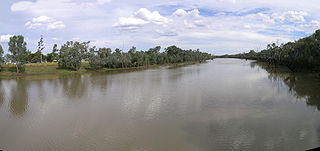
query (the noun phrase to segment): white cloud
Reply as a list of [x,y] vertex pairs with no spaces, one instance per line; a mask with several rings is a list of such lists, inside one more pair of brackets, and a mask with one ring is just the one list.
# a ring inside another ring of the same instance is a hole
[[[181,22],[185,27],[190,28],[203,27],[207,26],[208,22],[209,19],[204,17],[200,15],[200,11],[198,9],[194,9],[190,11],[187,11],[183,9],[177,9],[176,11],[172,13],[172,17],[174,17],[175,23],[176,24],[181,24],[178,22]],[[180,20],[182,21],[179,21]]]
[[150,23],[146,21],[138,18],[132,18],[120,17],[118,23],[120,26],[137,26],[144,25],[148,23]]
[[97,0],[97,3],[101,5],[111,2],[113,0]]
[[[265,42],[270,43],[278,40],[279,39],[286,42],[291,40],[285,37],[275,36],[268,36],[261,34],[259,34],[254,32],[238,31],[234,31],[226,30],[224,31],[220,31],[194,32],[186,32],[182,35],[187,36],[193,38],[211,38],[222,39],[228,41],[248,41]],[[240,40],[239,37],[242,37]]]
[[320,21],[318,20],[312,20],[309,24],[305,25],[307,27],[316,28],[320,28]]
[[250,25],[244,25],[243,27],[246,29],[251,29],[253,27]]
[[47,24],[47,30],[60,29],[65,28],[65,24],[61,21],[57,21]]
[[193,9],[193,10],[188,12],[188,14],[192,17],[199,17],[200,15],[200,11],[197,9]]
[[49,30],[60,29],[65,28],[65,24],[61,21],[57,21],[54,19],[50,17],[46,16],[41,16],[34,18],[30,21],[28,21],[25,25],[27,29],[44,29]]
[[190,11],[186,11],[182,9],[177,9],[173,14],[173,16],[182,17],[188,17],[186,16],[191,17],[199,17],[200,15],[200,11],[198,9],[194,9]]
[[183,22],[186,27],[190,28],[194,27],[194,25],[186,20],[183,21]]
[[218,1],[225,2],[230,2],[234,4],[236,3],[236,0],[220,0]]
[[22,1],[14,3],[11,7],[11,10],[14,12],[19,11],[23,11],[27,10],[31,7],[33,7],[31,6],[35,3],[28,1]]
[[0,42],[9,42],[10,38],[14,36],[15,35],[6,34],[8,35],[0,35]]
[[258,14],[251,15],[252,17],[265,22],[268,23],[274,24],[275,23],[274,19],[273,19],[268,15],[262,13],[258,13]]
[[199,27],[203,27],[206,26],[206,22],[203,20],[195,20],[194,22],[194,26],[195,25]]
[[310,34],[314,32],[316,32],[314,31],[320,29],[320,21],[318,20],[314,20],[310,21],[310,22],[299,26],[294,29],[296,31],[300,31],[305,32]]
[[289,37],[293,37],[297,38],[301,35],[297,35],[293,34],[296,32],[300,32],[304,33],[309,34],[313,33],[316,30],[320,28],[320,21],[316,20],[312,20],[311,21],[312,17],[308,12],[304,11],[296,11],[290,10],[292,11],[285,11],[269,12],[259,13],[242,17],[242,19],[246,20],[247,24],[251,26],[251,28],[247,28],[245,29],[250,30],[258,32],[263,32],[267,35],[272,34],[270,35],[279,34],[284,34],[288,36]]
[[206,26],[206,22],[203,20],[198,20],[192,21],[184,20],[183,22],[186,27],[189,28],[204,27]]
[[152,12],[149,10],[145,8],[141,8],[135,13],[135,17],[143,19],[143,20],[151,22],[157,24],[165,24],[169,23],[169,19],[163,16],[162,17],[158,11],[154,11]]
[[274,13],[270,14],[258,13],[250,16],[259,20],[265,21],[264,22],[273,24],[276,23],[291,23],[298,24],[306,22],[305,18],[308,14],[307,12],[301,11],[285,11],[287,12],[278,13]]
[[162,17],[158,11],[154,11],[152,12],[145,8],[141,8],[136,12],[134,13],[134,17],[119,17],[117,22],[114,24],[112,25],[115,27],[119,27],[124,30],[136,31],[138,29],[144,25],[149,24],[161,25],[165,25],[169,23],[170,21],[169,19],[163,16]]
[[183,17],[187,15],[188,14],[185,10],[181,9],[177,9],[173,14],[174,16]]
[[307,12],[301,11],[288,11],[286,12],[285,12],[281,14],[274,13],[272,16],[275,20],[281,22],[281,23],[285,22],[296,23],[304,23],[305,21],[305,16],[309,15],[308,14]]
[[168,29],[170,30],[156,30],[157,33],[161,36],[176,36],[179,34],[175,31],[177,30]]
[[51,22],[54,20],[50,17],[44,16],[40,16],[36,18],[34,18],[33,17],[32,22],[39,22],[42,23]]
[[120,17],[119,19],[118,17],[118,22],[114,24],[113,25],[113,26],[122,28],[124,30],[128,30],[135,31],[143,25],[148,24],[149,22],[138,18],[128,17],[129,18],[125,17]]
[[109,3],[113,0],[95,0],[90,2],[84,1],[86,2],[81,2],[74,0],[36,0],[32,2],[30,1],[22,1],[16,2],[11,5],[11,11],[14,12],[23,12],[31,14],[37,16],[43,15],[58,18],[68,18],[78,16],[82,17],[85,16],[94,16],[105,15],[103,10],[98,8],[101,4],[102,5]]

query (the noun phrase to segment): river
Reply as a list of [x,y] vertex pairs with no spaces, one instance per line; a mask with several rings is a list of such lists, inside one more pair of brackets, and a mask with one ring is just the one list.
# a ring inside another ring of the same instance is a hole
[[62,76],[48,79],[44,78],[22,78],[0,81],[0,150],[9,151],[90,151],[207,151],[220,150],[224,151],[241,150],[303,150],[320,147],[320,77],[312,74],[294,74],[282,67],[272,68],[262,63],[235,59],[217,59],[205,63],[176,68],[162,67],[134,72],[111,74],[98,74],[70,76]]

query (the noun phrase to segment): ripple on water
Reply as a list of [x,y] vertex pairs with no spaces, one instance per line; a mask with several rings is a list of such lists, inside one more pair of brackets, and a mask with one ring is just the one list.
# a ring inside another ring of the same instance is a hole
[[146,111],[145,115],[147,120],[152,120],[158,118],[158,117],[160,113],[161,106],[163,102],[163,100],[159,97],[155,98],[153,98],[151,102],[148,106],[146,110]]
[[161,151],[165,150],[174,151],[249,150],[275,150],[306,149],[319,146],[320,130],[319,112],[312,107],[319,107],[319,80],[311,79],[304,75],[299,79],[292,75],[288,76],[275,73],[259,66],[255,67],[248,61],[229,59],[218,59],[213,62],[173,69],[148,70],[131,73],[66,77],[50,80],[26,80],[20,79],[0,81],[0,137],[0,149],[33,151],[42,150],[49,151],[72,150],[143,151]]

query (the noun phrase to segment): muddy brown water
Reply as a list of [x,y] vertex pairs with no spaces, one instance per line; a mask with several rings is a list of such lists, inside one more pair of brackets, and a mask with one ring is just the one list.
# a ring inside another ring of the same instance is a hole
[[43,78],[3,80],[0,81],[0,150],[9,151],[103,151],[172,151],[255,150],[302,150],[320,147],[320,78],[311,74],[294,74],[281,67],[271,68],[264,64],[251,61],[232,59],[216,59],[205,63],[170,69],[165,67],[134,72],[114,74],[96,74],[51,78],[47,80]]

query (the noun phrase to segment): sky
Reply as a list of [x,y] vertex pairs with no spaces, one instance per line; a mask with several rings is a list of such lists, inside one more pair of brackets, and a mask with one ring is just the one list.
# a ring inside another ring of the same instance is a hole
[[253,49],[257,51],[266,48],[266,45],[274,42],[280,44],[295,40],[310,35],[320,27],[319,0],[134,0],[30,0],[0,0],[0,43],[6,51],[9,38],[14,35],[23,35],[26,40],[28,49],[34,53],[37,48],[37,44],[42,34],[45,42],[45,48],[44,53],[51,53],[53,44],[63,45],[66,41],[91,41],[90,45],[100,47],[120,48],[126,51],[135,45],[138,50],[146,50],[151,47],[160,46],[164,48],[171,45],[175,45],[184,49],[199,49],[216,55],[225,54],[242,53]]

